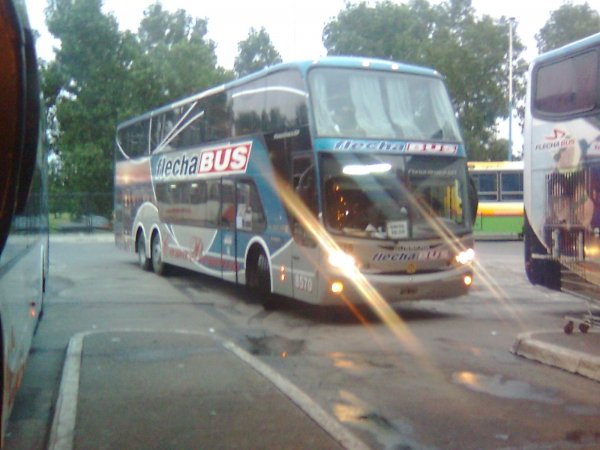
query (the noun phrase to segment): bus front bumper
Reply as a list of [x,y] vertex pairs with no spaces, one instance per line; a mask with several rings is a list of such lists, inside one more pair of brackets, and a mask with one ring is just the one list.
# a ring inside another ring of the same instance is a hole
[[379,297],[390,303],[415,300],[444,299],[456,297],[467,294],[473,280],[473,269],[469,264],[446,271],[408,275],[384,275],[362,274],[351,279],[343,276],[337,276],[331,275],[327,277],[327,281],[323,286],[322,296],[325,304],[336,304],[349,302],[353,304],[368,304],[371,298]]

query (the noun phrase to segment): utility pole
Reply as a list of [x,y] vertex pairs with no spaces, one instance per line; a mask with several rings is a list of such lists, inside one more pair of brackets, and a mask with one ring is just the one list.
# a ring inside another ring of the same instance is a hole
[[508,161],[512,161],[512,126],[513,104],[513,37],[513,33],[515,18],[510,16],[509,21],[509,52],[508,56],[509,76],[509,87],[508,110],[508,128],[509,126],[508,135]]

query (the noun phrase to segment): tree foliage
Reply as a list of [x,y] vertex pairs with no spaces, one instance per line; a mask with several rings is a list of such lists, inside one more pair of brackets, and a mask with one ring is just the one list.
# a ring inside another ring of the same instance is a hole
[[[60,47],[56,52],[56,58],[43,69],[43,86],[45,99],[53,114],[50,123],[55,125],[53,132],[53,149],[61,157],[63,172],[74,171],[80,176],[64,178],[62,184],[66,190],[92,189],[88,184],[89,178],[82,175],[86,171],[94,178],[94,188],[106,192],[111,191],[111,178],[102,160],[111,161],[115,125],[122,100],[126,93],[126,86],[120,81],[127,78],[127,70],[121,58],[122,46],[116,19],[111,15],[101,13],[101,0],[51,0],[46,11],[47,28],[60,42]],[[79,167],[77,155],[89,146],[102,150],[102,159],[88,167]]]
[[146,78],[146,83],[135,83],[146,91],[152,90],[153,105],[147,105],[145,109],[188,95],[232,78],[232,74],[217,66],[216,45],[213,41],[206,38],[207,30],[207,19],[193,18],[181,9],[171,13],[163,9],[161,3],[157,2],[146,9],[138,30],[137,38],[141,53],[133,72]]
[[[367,3],[349,4],[338,15],[326,25],[323,34],[324,44],[330,55],[354,55],[382,58],[432,67],[444,75],[459,119],[469,154],[470,159],[488,159],[497,133],[497,122],[508,116],[508,22],[505,18],[495,19],[486,15],[477,18],[470,0],[449,0],[433,5],[425,0],[412,0],[404,5],[385,1],[371,6]],[[524,49],[518,37],[515,36],[513,56],[514,88],[518,98],[523,98],[526,66],[520,55]]]
[[536,35],[537,47],[539,52],[543,53],[560,47],[569,43],[583,38],[595,33],[600,32],[600,14],[595,10],[591,8],[587,2],[580,5],[575,5],[571,2],[567,2],[551,13],[549,20],[545,24]]
[[234,66],[234,70],[239,77],[243,76],[273,65],[281,62],[282,60],[280,55],[273,45],[271,41],[270,37],[263,26],[259,31],[252,27],[249,32],[248,37],[244,40],[238,43],[238,55],[235,59]]
[[49,31],[60,43],[53,61],[42,65],[42,88],[50,113],[51,143],[60,160],[58,176],[54,177],[57,185],[66,192],[112,192],[112,177],[113,143],[117,124],[124,119],[231,78],[232,74],[217,66],[214,42],[206,39],[207,23],[205,19],[194,19],[181,10],[172,13],[164,10],[158,1],[146,10],[137,34],[119,31],[118,24],[114,16],[102,12],[102,0],[50,0],[46,12],[46,20]]

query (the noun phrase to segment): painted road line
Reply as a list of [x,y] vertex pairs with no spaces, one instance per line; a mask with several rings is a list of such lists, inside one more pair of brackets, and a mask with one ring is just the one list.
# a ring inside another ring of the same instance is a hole
[[272,383],[287,397],[299,407],[347,450],[369,450],[369,447],[351,433],[314,401],[309,396],[287,379],[267,365],[232,342],[224,341],[223,345],[248,364]]

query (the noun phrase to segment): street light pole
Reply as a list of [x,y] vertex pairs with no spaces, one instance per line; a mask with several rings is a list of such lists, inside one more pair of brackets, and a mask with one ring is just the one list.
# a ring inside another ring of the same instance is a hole
[[508,60],[509,72],[509,81],[508,116],[508,161],[512,161],[512,123],[513,101],[513,33],[515,18],[510,16],[509,21],[509,51]]

